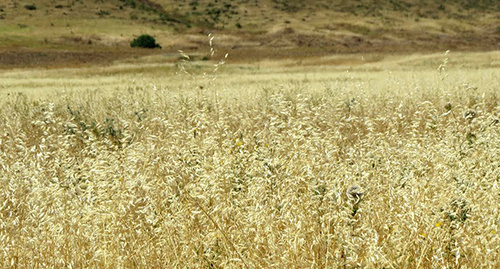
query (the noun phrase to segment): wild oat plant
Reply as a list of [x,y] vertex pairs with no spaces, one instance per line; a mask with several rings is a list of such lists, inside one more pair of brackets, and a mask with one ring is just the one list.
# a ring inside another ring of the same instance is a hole
[[236,83],[218,84],[203,88],[192,85],[181,91],[166,88],[137,87],[105,93],[101,91],[67,92],[55,96],[33,97],[20,93],[12,93],[5,97],[0,108],[0,267],[33,268],[498,268],[500,242],[498,238],[499,213],[500,139],[498,76],[490,76],[477,86],[462,83],[460,73],[454,73],[443,79],[437,76],[423,79],[401,78],[388,74],[385,83],[370,86],[359,79],[287,82],[282,80],[249,89]]

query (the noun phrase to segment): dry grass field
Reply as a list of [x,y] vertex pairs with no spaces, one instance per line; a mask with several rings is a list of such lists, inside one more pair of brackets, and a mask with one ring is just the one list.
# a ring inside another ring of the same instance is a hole
[[[152,60],[142,64],[125,63],[97,68],[4,71],[0,76],[0,267],[9,268],[498,268],[499,253],[500,107],[499,52],[469,54],[439,54],[408,57],[394,56],[350,67],[286,62],[287,68],[264,62],[258,65],[225,65],[215,75],[205,63],[186,65],[191,76],[179,72],[177,67]],[[354,56],[316,59],[323,63],[353,62]]]

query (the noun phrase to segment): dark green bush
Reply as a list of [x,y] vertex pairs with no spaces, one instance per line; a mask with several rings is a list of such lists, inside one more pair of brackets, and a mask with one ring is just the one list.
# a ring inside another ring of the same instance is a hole
[[134,8],[135,9],[137,5],[135,1],[133,0],[121,0],[119,1],[124,2],[125,7],[129,6],[130,7]]
[[158,44],[156,42],[155,38],[150,35],[144,34],[135,39],[130,43],[131,47],[148,48],[160,48],[162,47]]
[[30,10],[35,10],[37,9],[35,5],[33,4],[28,4],[24,5],[25,9]]

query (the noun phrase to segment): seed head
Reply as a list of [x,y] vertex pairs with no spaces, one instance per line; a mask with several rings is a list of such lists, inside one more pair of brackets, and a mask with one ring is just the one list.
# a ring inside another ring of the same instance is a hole
[[477,114],[476,113],[476,112],[472,110],[469,110],[464,113],[464,118],[468,120],[471,120],[475,118]]
[[447,112],[451,110],[452,108],[452,104],[451,103],[447,103],[444,107],[445,108]]
[[346,194],[348,198],[349,199],[359,201],[362,197],[364,193],[363,189],[360,186],[356,185],[352,185],[347,189]]

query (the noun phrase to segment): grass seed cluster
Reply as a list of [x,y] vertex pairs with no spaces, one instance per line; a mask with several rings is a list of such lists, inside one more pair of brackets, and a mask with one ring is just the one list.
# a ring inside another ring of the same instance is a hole
[[183,90],[145,85],[115,90],[85,90],[40,96],[12,92],[3,96],[0,113],[0,267],[40,268],[51,267],[86,268],[95,267],[118,268],[496,268],[499,258],[498,227],[499,223],[500,135],[499,77],[495,71],[471,70],[471,76],[458,71],[389,73],[382,72],[358,77],[356,73],[334,78],[327,75],[294,80],[270,79],[263,83],[250,77],[239,77],[243,82],[222,79],[202,86],[186,81]]

